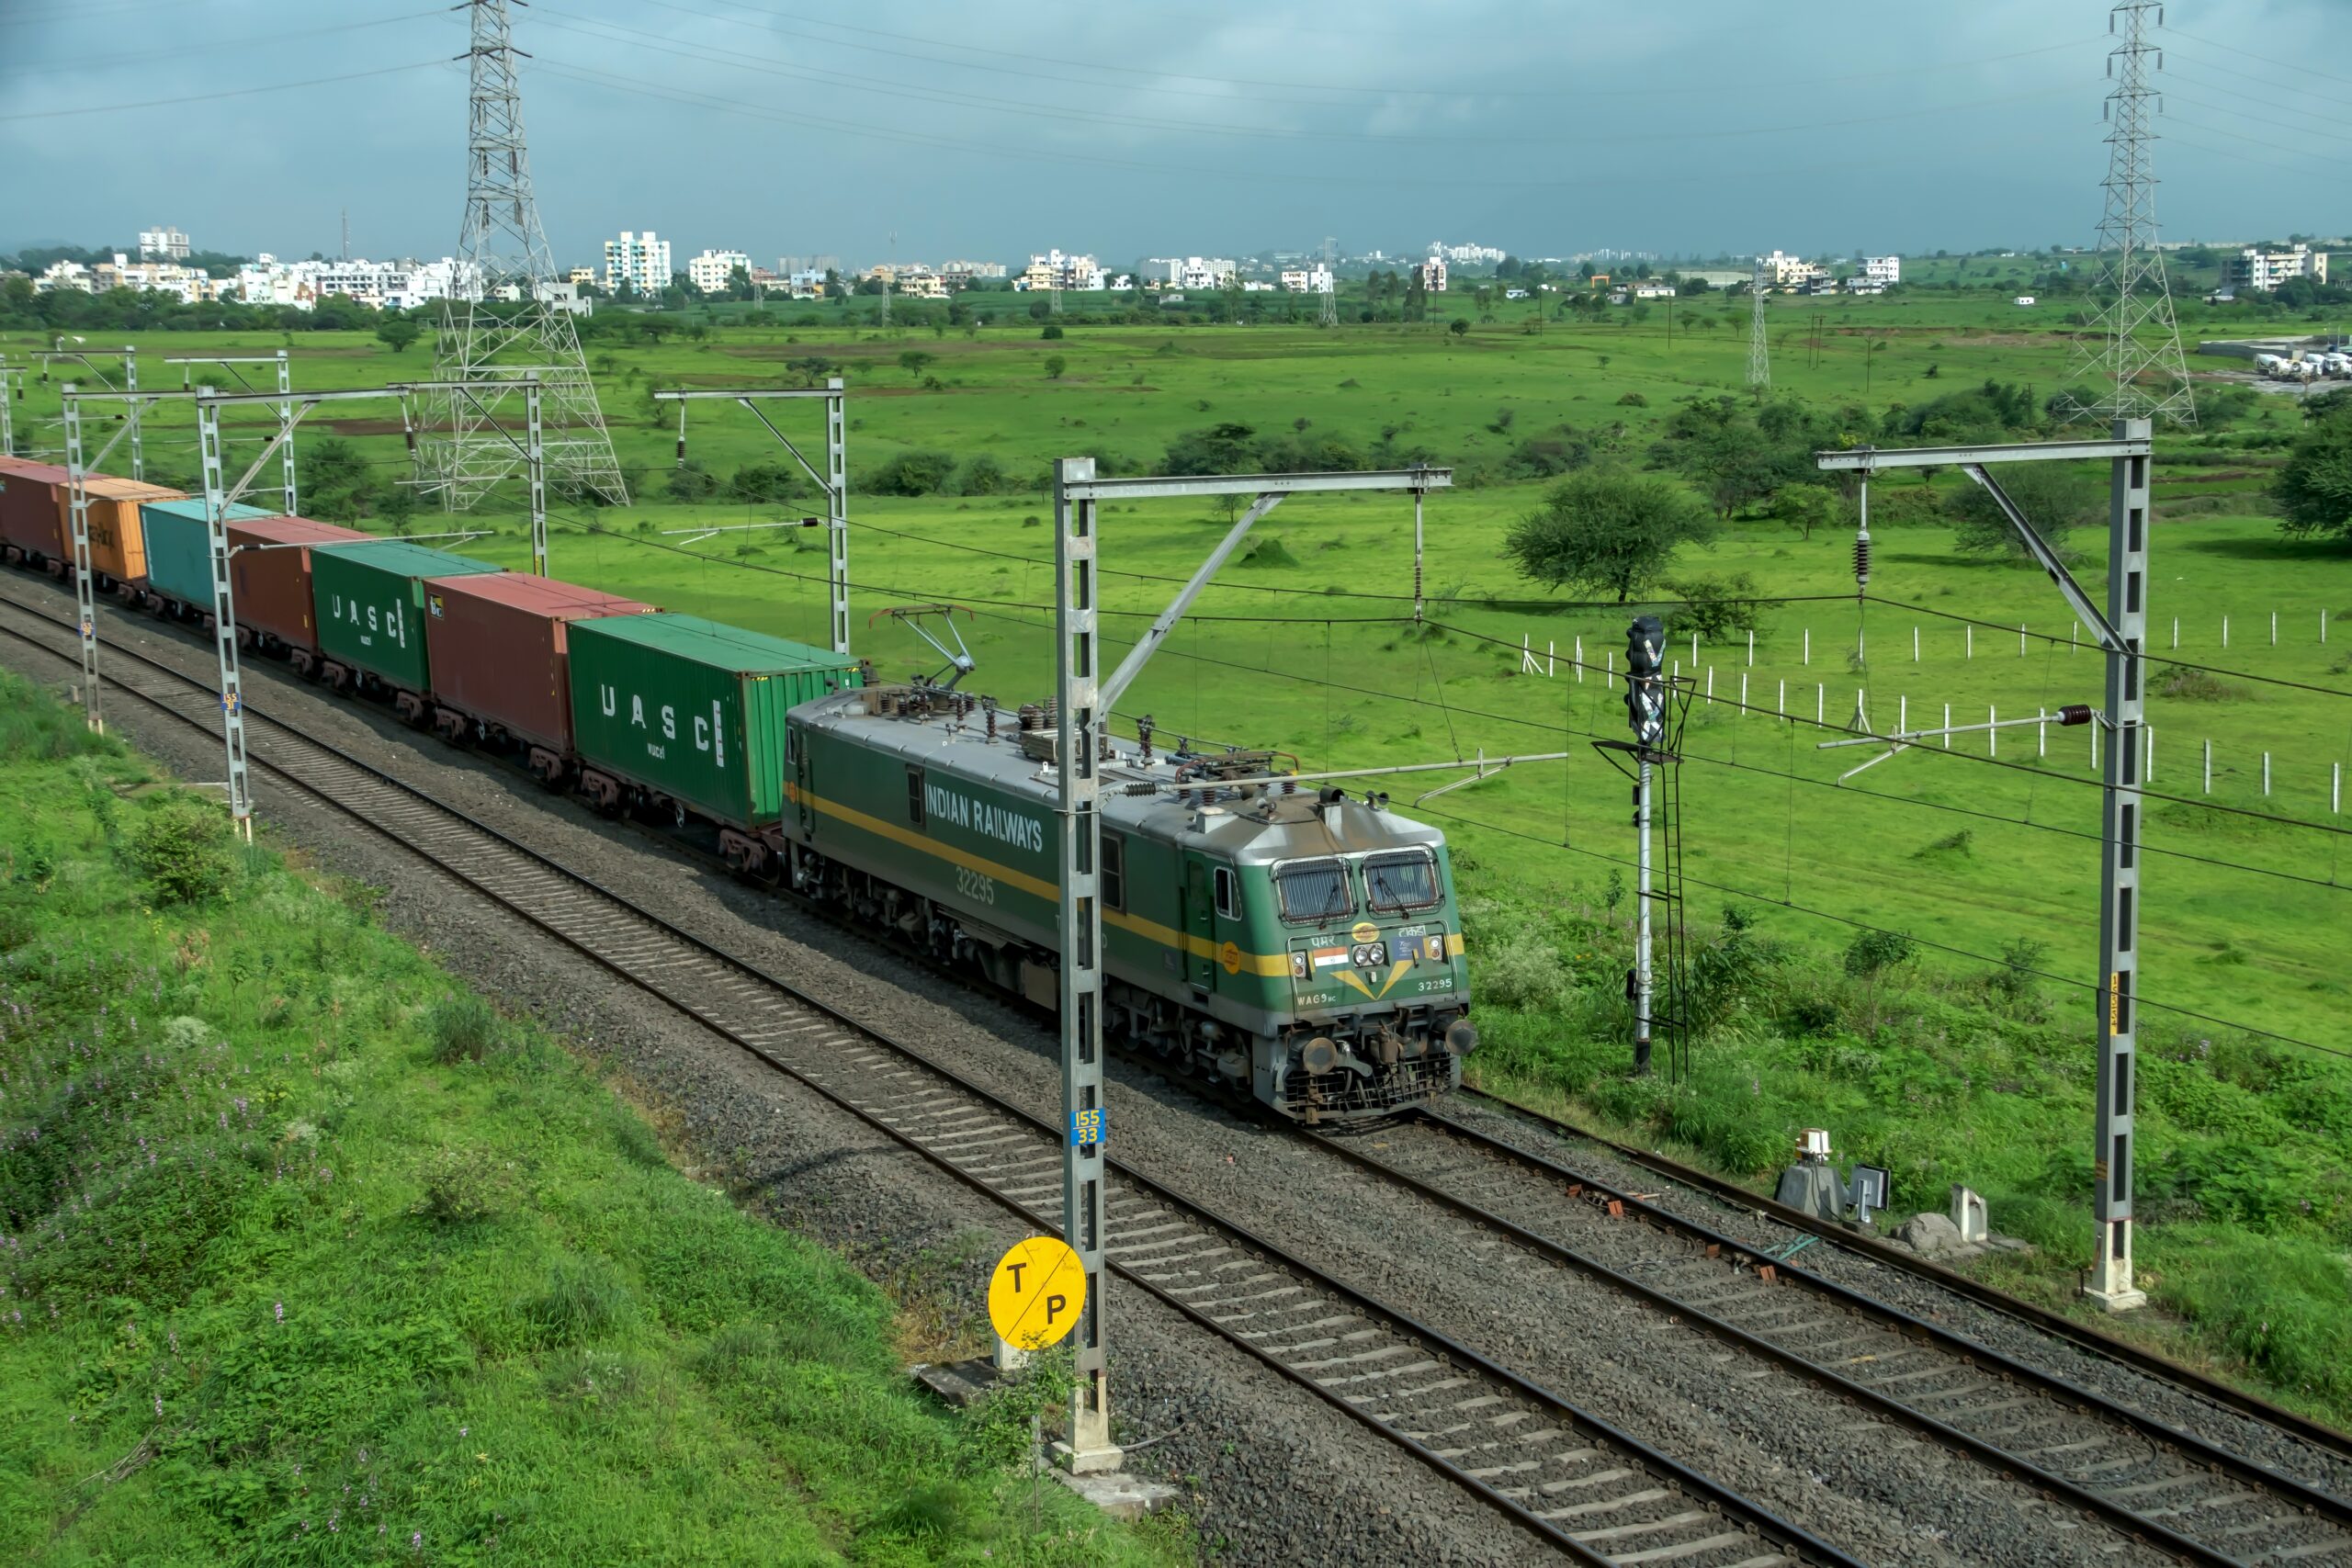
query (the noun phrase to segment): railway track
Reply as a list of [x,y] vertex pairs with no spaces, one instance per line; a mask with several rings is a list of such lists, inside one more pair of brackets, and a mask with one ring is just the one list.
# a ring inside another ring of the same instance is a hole
[[1736,1239],[1437,1110],[1364,1135],[1319,1137],[1333,1154],[1552,1263],[1578,1270],[1658,1310],[1678,1329],[1736,1346],[1935,1443],[1962,1452],[2184,1561],[2215,1564],[2280,1563],[2352,1565],[2352,1505],[2308,1480],[2286,1474],[1801,1267],[1789,1252]]
[[[1764,1568],[1781,1563],[1853,1564],[1853,1558],[1407,1314],[1335,1280],[1202,1205],[1114,1162],[1106,1265],[1123,1279],[1367,1427],[1574,1561],[1701,1568]],[[968,1081],[920,1050],[861,1024],[463,813],[247,705],[249,760],[282,784],[360,822],[594,963],[728,1039],[1041,1231],[1057,1229],[1058,1128]],[[107,638],[109,687],[209,736],[217,735],[218,694],[209,683]],[[71,663],[72,623],[1,593],[0,632]],[[19,621],[38,621],[61,638],[26,630]]]

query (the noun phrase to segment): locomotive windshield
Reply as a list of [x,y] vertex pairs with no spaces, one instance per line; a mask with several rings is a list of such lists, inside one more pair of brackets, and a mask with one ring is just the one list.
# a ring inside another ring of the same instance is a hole
[[1396,913],[1432,908],[1440,902],[1433,862],[1426,852],[1415,852],[1372,856],[1365,863],[1365,881],[1372,910]]
[[1354,904],[1345,865],[1336,859],[1294,863],[1279,869],[1274,875],[1283,919],[1297,922],[1317,922],[1343,917],[1353,912]]

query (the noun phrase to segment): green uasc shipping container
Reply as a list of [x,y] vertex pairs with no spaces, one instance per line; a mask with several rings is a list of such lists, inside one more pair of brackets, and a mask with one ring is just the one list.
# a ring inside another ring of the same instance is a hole
[[569,629],[570,673],[575,746],[587,764],[667,795],[717,821],[746,828],[773,823],[782,813],[786,775],[786,714],[793,706],[863,682],[854,658],[682,614],[664,613],[575,621]]
[[401,541],[375,541],[315,547],[311,550],[314,608],[321,650],[326,660],[372,674],[394,687],[424,694],[432,691],[423,614],[426,579],[502,570],[495,565]]
[[[146,537],[146,578],[151,591],[168,599],[210,609],[212,593],[207,504],[201,497],[145,502],[139,507]],[[229,506],[226,519],[232,522],[277,515],[268,510],[237,503]]]

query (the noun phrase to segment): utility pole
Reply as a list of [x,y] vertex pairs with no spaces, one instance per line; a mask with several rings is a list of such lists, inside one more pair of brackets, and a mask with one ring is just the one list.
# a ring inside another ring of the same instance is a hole
[[[2100,903],[2097,1033],[2099,1042],[2094,1133],[2096,1250],[2087,1295],[2110,1311],[2130,1310],[2146,1303],[2132,1270],[2134,1096],[2136,1070],[2137,928],[2141,905],[2140,862],[2144,755],[2143,655],[2147,602],[2153,420],[2117,419],[2109,440],[1893,450],[1864,448],[1815,454],[1818,468],[1871,475],[1882,468],[1957,467],[1984,489],[2106,655],[2103,709],[2083,716],[2111,732],[2103,758]],[[2106,459],[2110,463],[2109,566],[2105,613],[2097,607],[2053,549],[1993,478],[1992,467],[2011,461]],[[1897,750],[1932,730],[1889,738]]]
[[1752,319],[1750,349],[1747,383],[1760,393],[1770,387],[1770,354],[1766,311],[1767,276],[1764,258],[1758,257],[1751,279]]
[[254,389],[237,366],[256,364],[275,367],[278,391],[283,399],[277,406],[284,439],[280,448],[284,511],[290,515],[300,513],[295,450],[291,428],[293,419],[289,352],[282,347],[271,355],[213,355],[169,357],[164,363],[183,367],[184,390],[191,387],[194,366],[225,367],[248,391]]
[[[1063,458],[1056,464],[1055,493],[1057,680],[1055,706],[1060,848],[1057,906],[1063,949],[1058,982],[1064,1122],[1063,1240],[1079,1254],[1087,1281],[1083,1315],[1075,1334],[1077,1386],[1072,1395],[1069,1462],[1073,1471],[1116,1470],[1124,1459],[1110,1435],[1102,1268],[1106,1232],[1102,1044],[1102,921],[1099,898],[1101,762],[1106,752],[1105,719],[1203,590],[1258,522],[1293,493],[1340,491],[1422,491],[1451,486],[1451,470],[1427,468],[1375,472],[1095,479],[1092,458]],[[1097,678],[1097,507],[1106,500],[1223,495],[1251,496],[1249,507],[1109,676]]]
[[1634,1072],[1645,1076],[1650,1071],[1653,1039],[1654,984],[1652,897],[1653,768],[1665,734],[1665,700],[1660,661],[1665,632],[1661,618],[1646,615],[1633,619],[1627,633],[1627,683],[1623,700],[1635,739],[1636,771],[1634,799],[1637,840],[1636,925],[1635,959],[1631,989],[1634,1010]]
[[[775,389],[766,388],[656,389],[651,395],[656,401],[675,401],[681,406],[675,460],[682,468],[685,460],[687,403],[699,400],[724,400],[738,402],[753,415],[825,495],[829,551],[828,583],[829,615],[832,652],[850,653],[850,618],[848,565],[845,388],[842,378],[834,377],[821,389]],[[826,405],[827,465],[821,474],[786,434],[757,406],[760,401],[822,399]],[[802,519],[805,525],[820,520]]]
[[[223,469],[220,431],[214,389],[208,385],[198,389],[197,407],[207,522],[208,555],[211,576],[213,632],[215,637],[226,768],[226,791],[232,823],[249,844],[252,840],[252,807],[242,704],[242,677],[226,531],[228,495]],[[291,418],[290,409],[282,423],[279,441],[290,450]]]
[[[95,586],[90,559],[85,481],[88,472],[84,457],[80,404],[75,383],[65,383],[62,390],[62,412],[69,475],[69,519],[86,728],[103,735],[104,728],[100,705],[95,618]],[[111,439],[98,456],[101,462],[113,443]]]
[[2109,55],[2109,74],[2116,83],[2104,106],[2111,157],[2098,240],[2100,272],[2093,294],[2100,301],[2097,313],[2075,338],[2070,360],[2068,400],[2080,415],[2169,421],[2185,428],[2196,425],[2196,411],[2157,233],[2152,119],[2162,100],[2149,81],[2152,64],[2160,70],[2163,56],[2145,38],[2151,17],[2162,25],[2161,0],[2121,0],[2110,12],[2110,28],[2121,40]]
[[22,367],[11,367],[6,364],[4,355],[0,355],[0,457],[14,456],[12,398],[22,399]]
[[464,0],[471,28],[468,189],[453,290],[445,305],[424,423],[431,434],[419,454],[418,483],[450,511],[469,511],[526,460],[520,445],[497,425],[499,411],[535,377],[545,399],[546,459],[560,489],[596,493],[614,504],[626,504],[628,493],[570,313],[557,303],[557,273],[536,205],[523,122],[508,0]]

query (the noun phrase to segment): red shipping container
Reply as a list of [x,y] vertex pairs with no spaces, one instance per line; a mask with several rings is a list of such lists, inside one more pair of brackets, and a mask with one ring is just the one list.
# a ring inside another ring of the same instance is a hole
[[0,542],[9,547],[12,558],[33,553],[51,560],[69,559],[71,555],[61,530],[61,514],[57,493],[70,482],[66,468],[16,457],[0,457]]
[[426,580],[424,622],[439,729],[457,739],[471,719],[532,750],[534,768],[553,778],[573,750],[568,669],[568,622],[654,612],[655,606],[570,583],[517,573],[501,573]]
[[241,629],[288,649],[307,674],[319,650],[312,601],[311,550],[315,546],[364,542],[373,536],[357,531],[294,515],[232,521],[227,526],[234,613]]

